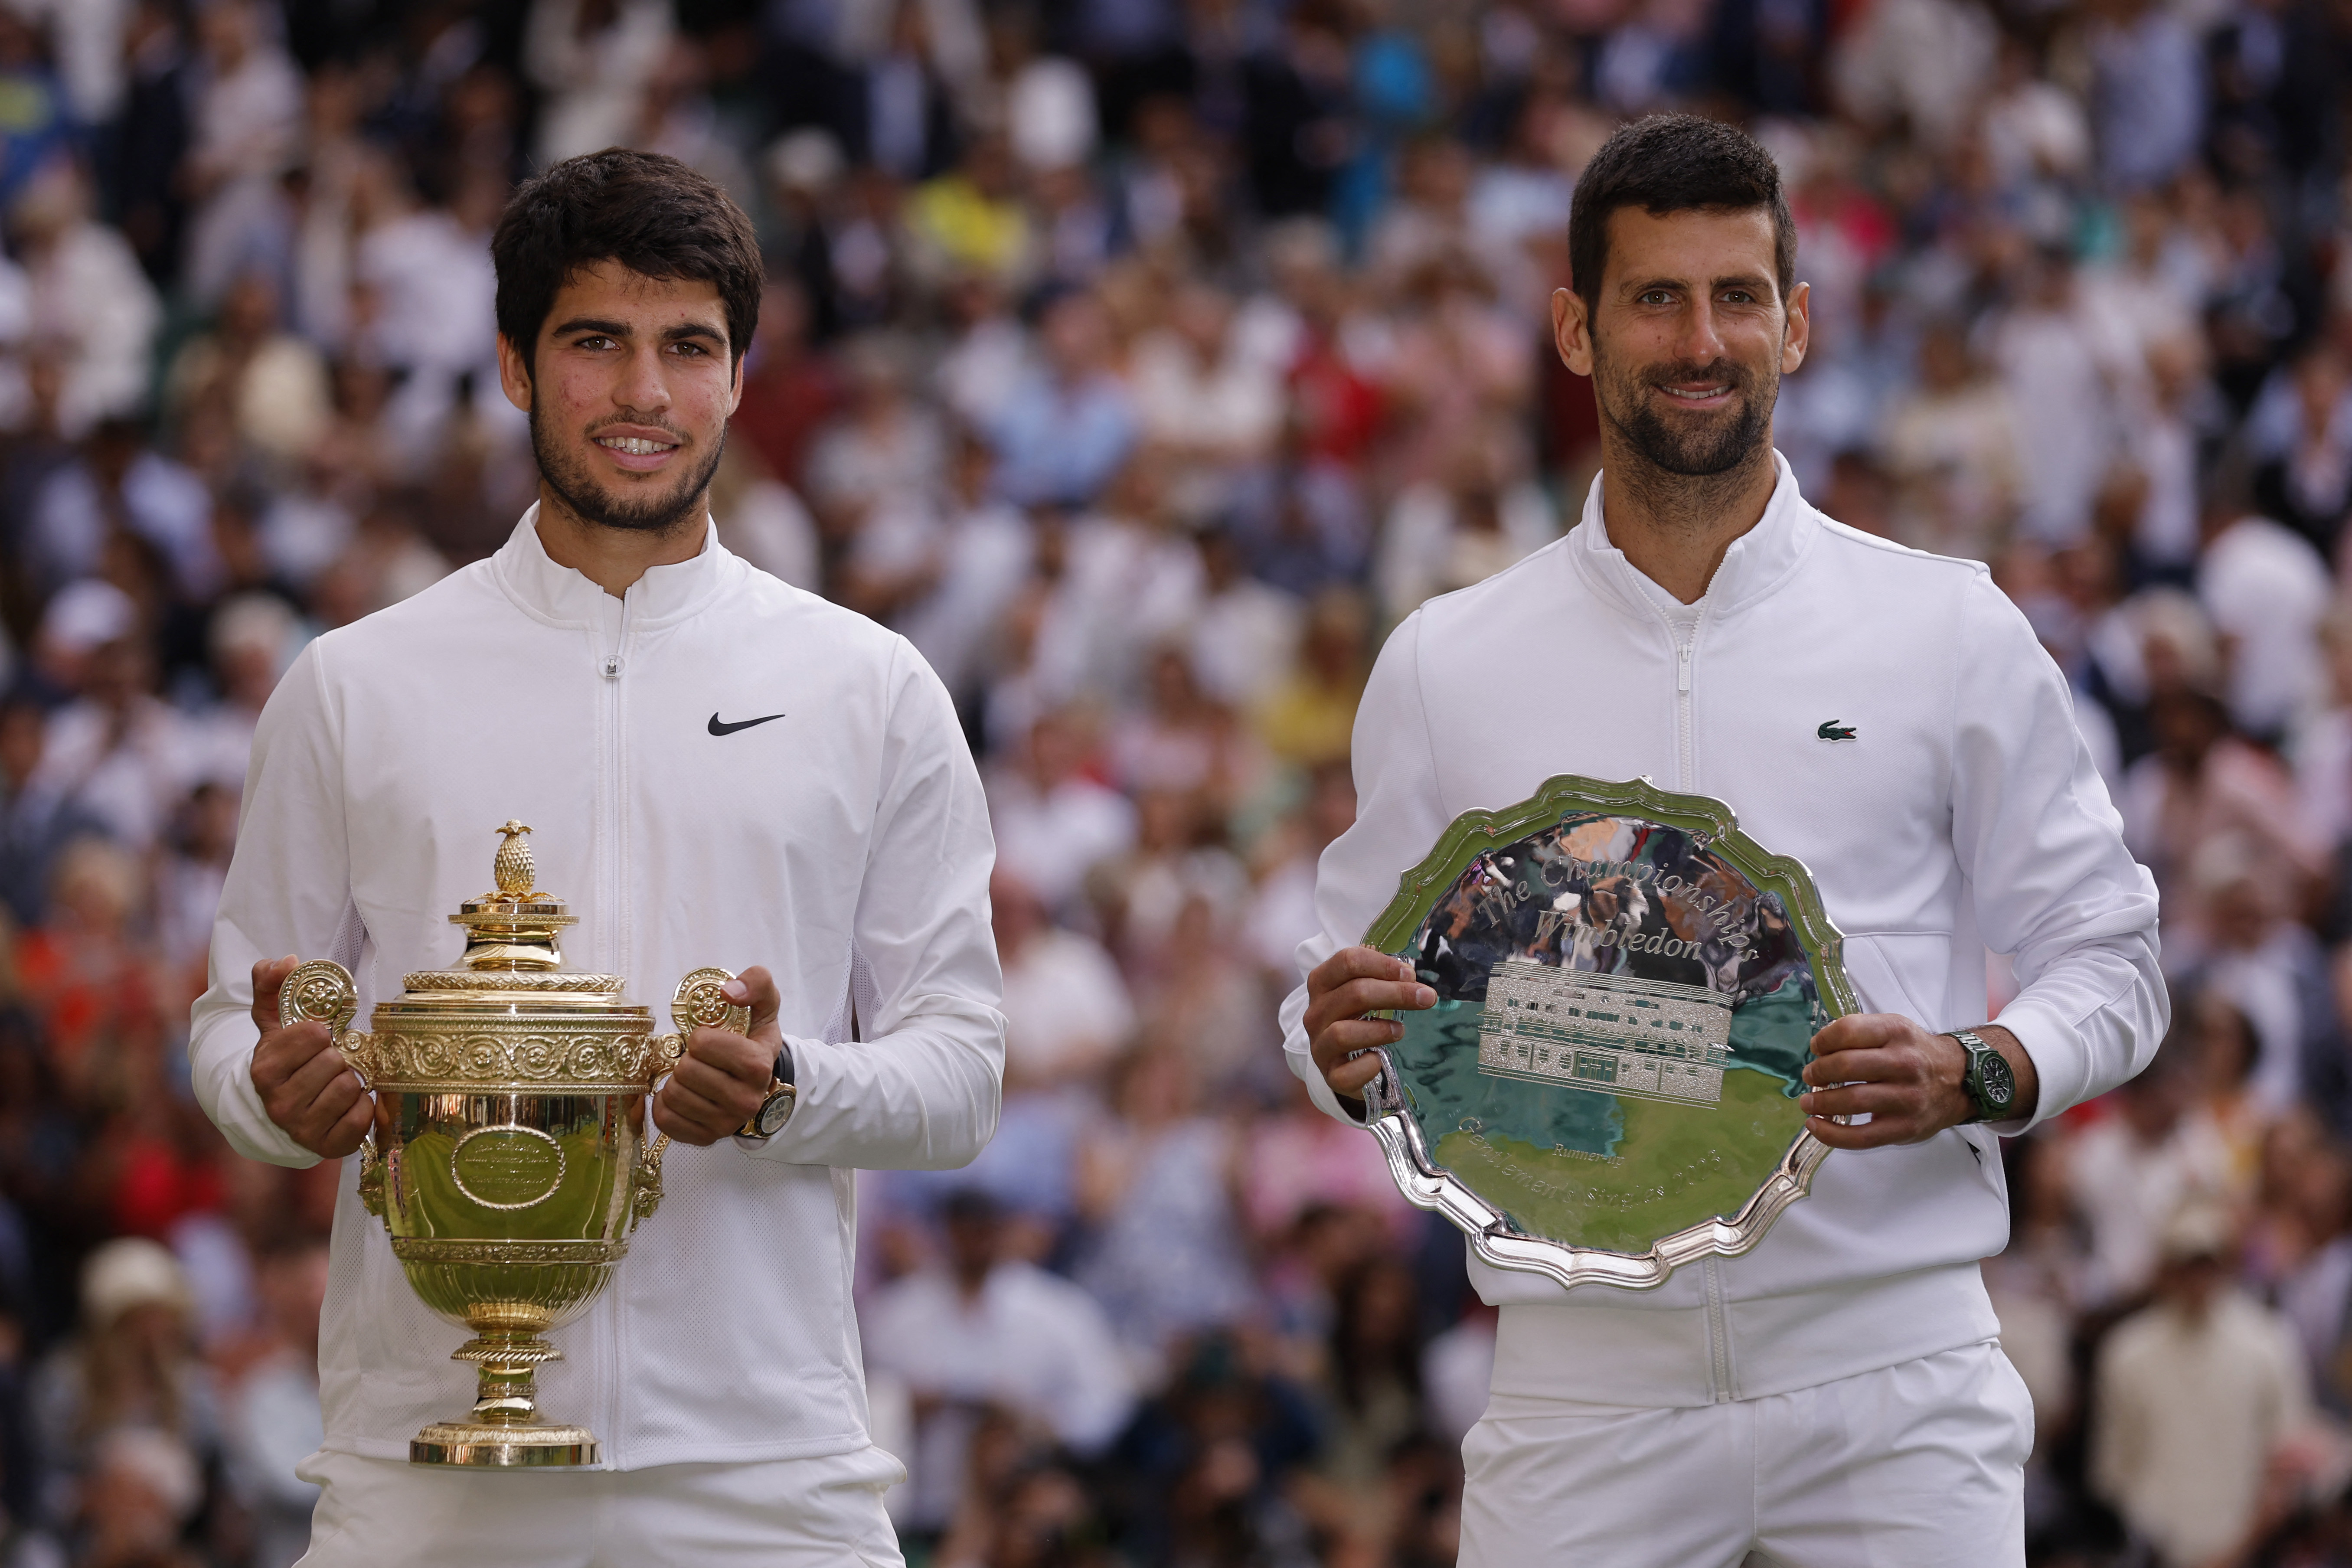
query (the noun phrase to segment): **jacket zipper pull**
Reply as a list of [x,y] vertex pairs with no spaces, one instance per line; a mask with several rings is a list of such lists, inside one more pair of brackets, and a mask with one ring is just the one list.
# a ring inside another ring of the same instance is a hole
[[617,679],[623,668],[623,661],[616,653],[604,657],[602,665],[602,673],[605,679]]
[[1691,690],[1692,647],[1689,642],[1685,642],[1678,647],[1678,665],[1677,686],[1678,693],[1686,694]]

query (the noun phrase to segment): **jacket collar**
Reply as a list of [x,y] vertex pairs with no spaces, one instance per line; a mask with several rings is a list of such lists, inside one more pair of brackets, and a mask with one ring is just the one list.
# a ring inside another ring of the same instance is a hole
[[[1759,523],[1730,544],[1706,591],[1709,619],[1723,619],[1768,595],[1794,570],[1821,531],[1818,516],[1801,496],[1792,471],[1784,458],[1775,448],[1776,486]],[[1639,570],[1611,542],[1603,519],[1602,476],[1594,476],[1580,519],[1566,541],[1578,570],[1595,590],[1624,610],[1646,619],[1655,616],[1657,608],[1642,584]]]
[[[551,624],[575,626],[599,625],[606,593],[577,569],[558,564],[547,554],[535,527],[539,506],[534,502],[492,560],[493,571],[505,592],[526,612]],[[718,588],[732,568],[736,559],[719,543],[715,524],[707,518],[702,550],[687,561],[651,567],[628,589],[625,602],[632,623],[643,626],[677,619],[693,611]]]

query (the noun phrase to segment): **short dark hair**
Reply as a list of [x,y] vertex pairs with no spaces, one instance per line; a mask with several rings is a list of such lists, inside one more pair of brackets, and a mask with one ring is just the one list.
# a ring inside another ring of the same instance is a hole
[[1740,211],[1769,208],[1774,225],[1777,286],[1784,305],[1794,286],[1796,229],[1777,165],[1766,148],[1733,126],[1693,114],[1654,114],[1622,127],[1607,140],[1579,175],[1572,199],[1568,236],[1572,285],[1590,308],[1597,305],[1607,258],[1609,217],[1621,207],[1640,206],[1655,217],[1689,210]]
[[723,305],[732,359],[739,365],[754,332],[764,279],[759,242],[750,219],[719,185],[674,157],[617,147],[565,160],[519,186],[503,212],[490,244],[497,279],[495,310],[498,331],[532,363],[537,337],[564,284],[583,268],[609,259],[651,279],[707,280],[717,287]]

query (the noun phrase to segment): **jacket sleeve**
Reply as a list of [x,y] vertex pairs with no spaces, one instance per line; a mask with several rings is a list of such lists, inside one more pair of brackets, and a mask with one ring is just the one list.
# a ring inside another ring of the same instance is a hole
[[[1315,902],[1321,930],[1297,949],[1297,961],[1302,976],[1340,949],[1358,943],[1398,892],[1401,878],[1428,854],[1450,821],[1439,795],[1433,747],[1421,690],[1418,652],[1423,616],[1418,611],[1397,628],[1382,648],[1358,709],[1350,745],[1359,810],[1354,825],[1325,849],[1318,865]],[[1303,982],[1284,1002],[1281,1011],[1286,1061],[1318,1106],[1332,1116],[1357,1126],[1314,1065],[1302,1023],[1307,996]]]
[[863,1040],[834,1042],[792,1037],[798,1102],[783,1131],[752,1151],[754,1157],[787,1163],[867,1169],[952,1169],[969,1163],[990,1140],[998,1121],[1004,1056],[1001,973],[988,899],[995,850],[980,779],[945,688],[903,639],[894,656],[879,795],[856,917],[855,951],[871,979],[871,995],[855,988]]
[[189,1045],[193,1087],[199,1103],[236,1149],[248,1157],[282,1166],[307,1167],[319,1160],[269,1121],[248,1075],[259,1032],[251,1018],[254,963],[291,953],[305,959],[332,957],[351,967],[356,961],[357,918],[350,892],[340,750],[331,717],[320,644],[314,642],[299,657],[268,699],[257,726],[241,805],[236,843],[216,916],[208,960],[208,988],[193,1005]]
[[2032,1057],[2041,1081],[2032,1126],[2121,1084],[2147,1065],[2168,1026],[2170,1007],[2158,965],[2158,897],[2152,875],[2133,860],[2101,775],[2074,723],[2071,693],[2019,610],[1980,572],[1973,577],[1960,615],[1953,707],[1951,826],[1955,853],[1970,887],[1983,938],[1992,951],[2013,954],[2021,990],[1998,1018]]

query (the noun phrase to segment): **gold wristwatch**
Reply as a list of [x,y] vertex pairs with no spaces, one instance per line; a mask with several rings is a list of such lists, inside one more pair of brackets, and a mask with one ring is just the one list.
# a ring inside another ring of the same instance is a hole
[[780,1050],[772,1069],[771,1084],[764,1099],[750,1119],[733,1135],[739,1140],[761,1143],[772,1136],[787,1123],[796,1105],[796,1090],[793,1081],[793,1065],[788,1045]]

